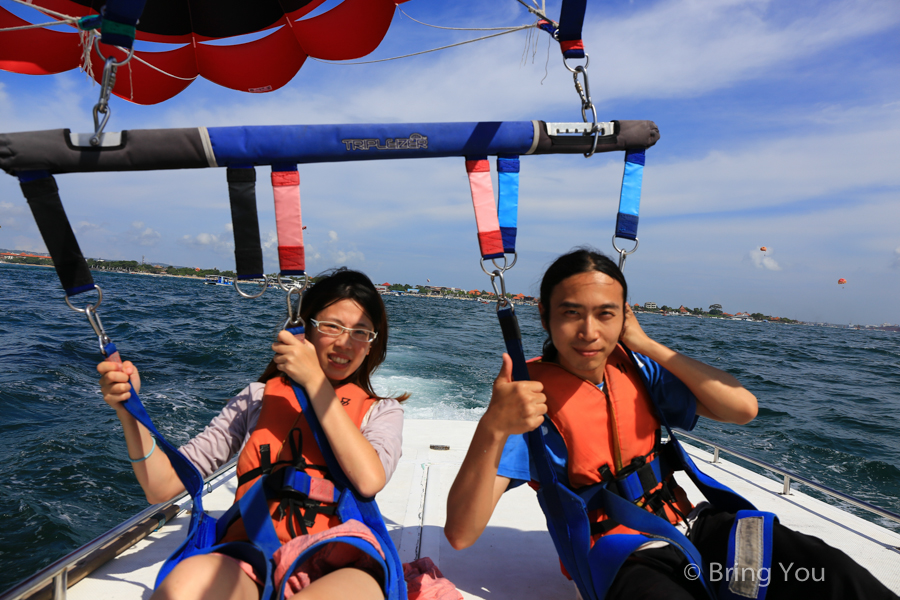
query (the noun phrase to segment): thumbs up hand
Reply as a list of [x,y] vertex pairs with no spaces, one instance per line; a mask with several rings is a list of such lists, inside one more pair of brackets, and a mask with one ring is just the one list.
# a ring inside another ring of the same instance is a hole
[[541,424],[547,411],[546,397],[543,393],[543,383],[535,381],[512,381],[512,361],[509,355],[504,352],[502,366],[499,374],[494,382],[490,404],[481,422],[488,424],[494,432],[507,436],[525,433],[533,430]]

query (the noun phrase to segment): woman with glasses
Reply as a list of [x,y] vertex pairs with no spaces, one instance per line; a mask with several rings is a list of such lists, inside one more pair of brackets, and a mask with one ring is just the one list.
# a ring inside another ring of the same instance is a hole
[[[306,324],[305,339],[282,330],[272,348],[276,354],[260,378],[233,398],[205,430],[180,449],[206,477],[239,453],[237,500],[262,474],[284,465],[304,465],[314,477],[325,478],[323,462],[303,418],[292,406],[289,378],[304,388],[341,469],[360,494],[371,498],[386,485],[400,459],[403,411],[400,405],[409,395],[381,399],[374,391],[369,377],[386,358],[388,326],[384,304],[371,281],[361,273],[341,268],[327,275],[305,293],[300,314]],[[130,396],[129,380],[139,392],[140,382],[137,368],[130,363],[101,362],[98,367],[104,400],[114,408],[122,423],[132,467],[150,503],[164,502],[185,490],[165,454],[155,451],[155,440],[120,404]],[[190,557],[178,564],[155,592],[153,598],[259,598],[263,576],[247,563],[220,553]],[[342,544],[330,544],[313,559],[304,563],[306,571],[291,576],[287,585],[302,596],[325,597],[383,598],[380,575],[366,555],[348,555]],[[310,508],[274,502],[270,507],[276,529],[282,544],[335,527],[342,527],[326,506]],[[224,541],[248,539],[240,520],[230,527]]]

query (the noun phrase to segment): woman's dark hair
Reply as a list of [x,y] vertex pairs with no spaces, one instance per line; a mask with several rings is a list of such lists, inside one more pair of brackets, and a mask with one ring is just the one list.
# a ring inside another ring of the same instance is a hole
[[580,247],[560,257],[554,261],[545,273],[540,286],[541,319],[548,331],[548,335],[543,345],[543,351],[542,360],[549,362],[557,362],[558,352],[553,343],[549,333],[550,303],[552,294],[557,285],[569,277],[583,273],[595,271],[605,274],[621,284],[623,291],[623,305],[627,300],[627,284],[621,271],[615,263],[606,256],[591,247]]
[[[377,397],[370,380],[371,375],[387,356],[388,322],[384,304],[377,290],[369,278],[361,272],[342,267],[319,274],[317,282],[303,294],[300,316],[309,328],[310,320],[327,307],[344,299],[352,300],[359,305],[372,322],[377,336],[371,344],[369,352],[358,369],[341,383],[353,383],[360,387],[371,397]],[[279,374],[276,364],[272,360],[258,381],[263,383]],[[395,398],[402,402],[410,396],[407,392]]]

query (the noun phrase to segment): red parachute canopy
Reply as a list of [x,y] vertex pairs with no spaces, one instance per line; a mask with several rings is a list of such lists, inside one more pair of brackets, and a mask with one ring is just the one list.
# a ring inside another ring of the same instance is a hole
[[761,248],[760,246],[760,251],[766,252],[767,251],[767,247],[766,246],[762,246]]
[[[325,60],[351,60],[367,55],[379,45],[390,26],[396,5],[407,0],[346,0],[322,14],[306,17],[327,0],[148,0],[137,28],[136,40],[181,45],[177,48],[160,52],[136,51],[133,59],[118,70],[113,94],[138,104],[156,104],[177,95],[199,76],[231,89],[255,93],[277,90],[293,78],[309,56]],[[0,32],[0,69],[19,73],[40,75],[64,72],[82,66],[81,34],[73,28],[72,33],[43,29]],[[33,0],[33,4],[75,17],[97,14],[106,0]],[[257,32],[270,32],[260,39],[233,45],[218,45],[210,42]],[[0,29],[28,25],[25,21],[0,6]],[[93,48],[90,54],[93,76],[99,82],[103,72],[103,61]],[[103,54],[123,60],[125,53],[108,46],[101,46]]]
[[838,284],[846,284],[847,282],[848,281],[844,278],[840,278],[838,281]]

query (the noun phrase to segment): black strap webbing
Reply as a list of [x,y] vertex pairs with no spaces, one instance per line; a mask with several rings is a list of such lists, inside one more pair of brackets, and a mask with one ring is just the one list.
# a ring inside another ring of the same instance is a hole
[[61,202],[56,183],[52,175],[46,177],[21,182],[21,188],[27,200],[46,246],[52,258],[58,277],[68,297],[94,288],[94,281],[74,234]]
[[227,170],[227,178],[229,189],[235,247],[236,272],[239,279],[253,279],[263,277],[264,271],[255,192],[256,173],[254,168],[229,168]]

